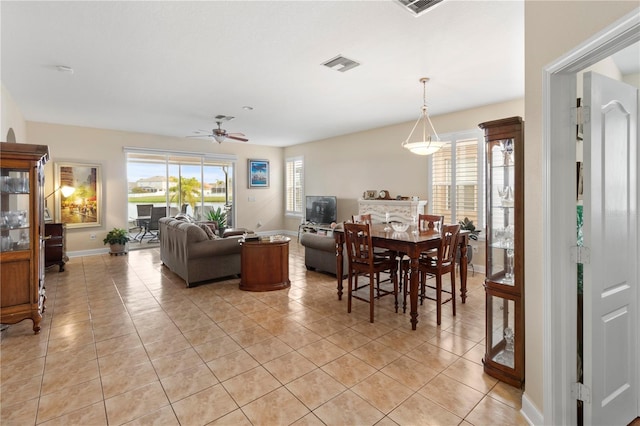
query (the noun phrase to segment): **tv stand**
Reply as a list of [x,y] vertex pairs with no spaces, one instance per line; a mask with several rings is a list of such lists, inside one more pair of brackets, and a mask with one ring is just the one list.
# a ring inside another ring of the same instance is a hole
[[312,222],[306,222],[300,224],[298,230],[298,242],[301,234],[309,232],[312,233],[316,233],[321,235],[325,235],[332,236],[333,234],[333,229],[330,224],[320,224]]

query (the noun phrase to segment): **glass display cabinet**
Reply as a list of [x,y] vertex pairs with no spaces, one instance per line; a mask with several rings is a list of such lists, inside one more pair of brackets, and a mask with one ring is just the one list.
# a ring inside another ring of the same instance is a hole
[[48,160],[48,146],[8,143],[0,143],[0,324],[14,324],[26,319],[32,319],[34,333],[39,333],[45,300],[44,285],[44,241],[43,198],[44,165]]
[[524,247],[524,213],[523,209],[524,167],[523,161],[524,125],[521,116],[482,123],[478,126],[484,130],[486,147],[486,275],[485,283],[486,301],[486,342],[485,355],[483,360],[485,372],[493,377],[517,387],[522,387],[524,383]]

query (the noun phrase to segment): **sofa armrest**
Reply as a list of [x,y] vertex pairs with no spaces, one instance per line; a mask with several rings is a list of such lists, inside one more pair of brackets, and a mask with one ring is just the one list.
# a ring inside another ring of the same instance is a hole
[[201,242],[193,243],[188,245],[188,258],[196,258],[220,256],[234,254],[241,254],[241,248],[239,238],[230,237],[230,238],[200,241]]

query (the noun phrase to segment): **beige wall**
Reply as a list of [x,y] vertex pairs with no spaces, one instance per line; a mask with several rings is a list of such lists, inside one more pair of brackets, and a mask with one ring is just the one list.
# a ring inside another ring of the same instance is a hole
[[[240,143],[216,143],[209,140],[186,139],[119,131],[32,122],[26,122],[30,142],[49,145],[51,160],[45,167],[46,195],[54,190],[54,162],[65,161],[102,164],[103,226],[99,227],[69,229],[67,233],[67,249],[70,253],[105,249],[102,240],[106,232],[114,227],[127,227],[127,190],[125,154],[122,147],[131,147],[228,154],[233,154],[238,156],[236,174],[237,225],[254,228],[259,220],[264,224],[261,230],[282,230],[283,204],[282,197],[283,173],[282,148],[265,147]],[[247,162],[248,158],[269,160],[271,167],[271,180],[269,189],[247,189]],[[53,214],[53,196],[48,201]],[[92,233],[96,233],[96,240],[89,239]],[[249,203],[249,197],[256,199]]]
[[543,174],[542,151],[542,74],[543,68],[637,7],[638,3],[634,1],[525,1],[525,111],[526,115],[525,138],[525,171],[527,178],[525,184],[525,283],[526,373],[525,396],[541,413],[543,409],[543,329],[542,325],[543,311],[543,300],[542,275],[543,245],[541,229],[543,216],[542,189]]
[[[237,225],[261,231],[287,230],[296,232],[299,219],[284,219],[284,202],[283,165],[285,156],[303,155],[306,159],[305,170],[306,193],[310,195],[336,194],[339,200],[339,220],[343,220],[357,212],[357,200],[365,189],[389,189],[392,195],[417,195],[426,199],[426,158],[414,155],[401,148],[400,143],[410,131],[413,122],[405,123],[286,148],[276,148],[237,143],[216,144],[208,140],[184,139],[137,133],[35,122],[27,122],[30,143],[45,144],[49,146],[51,158],[45,169],[45,193],[49,195],[54,189],[55,162],[95,163],[102,165],[103,214],[101,227],[69,229],[67,233],[67,249],[71,254],[105,250],[102,239],[108,230],[114,227],[127,227],[127,191],[124,147],[133,147],[229,154],[237,155],[236,191]],[[523,115],[524,103],[522,99],[432,118],[437,130],[442,133],[475,128],[479,122],[515,115]],[[248,158],[268,159],[271,166],[271,180],[269,189],[247,189],[247,162]],[[53,213],[53,196],[47,201]],[[259,221],[263,227],[256,228]],[[96,233],[96,239],[89,238]]]
[[0,141],[7,141],[7,134],[10,128],[12,128],[16,138],[16,142],[28,142],[26,132],[26,122],[20,109],[13,99],[11,95],[1,83],[0,85]]
[[[293,146],[285,148],[285,157],[303,156],[305,160],[305,195],[334,195],[338,197],[338,220],[342,221],[358,213],[357,201],[365,190],[389,190],[392,198],[398,195],[410,196],[417,195],[422,199],[427,199],[427,157],[414,155],[401,147],[401,143],[408,135],[415,121],[399,124],[332,138]],[[480,122],[512,116],[524,116],[524,100],[521,99],[439,116],[431,117],[438,134],[475,129]],[[285,226],[289,230],[297,230],[299,219],[288,218]]]

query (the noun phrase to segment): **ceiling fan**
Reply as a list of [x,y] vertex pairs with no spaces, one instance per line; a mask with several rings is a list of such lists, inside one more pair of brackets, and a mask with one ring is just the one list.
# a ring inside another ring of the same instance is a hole
[[246,136],[242,133],[230,133],[225,130],[221,128],[222,121],[216,121],[218,128],[211,130],[210,134],[203,135],[199,135],[187,136],[190,137],[210,137],[214,139],[219,143],[221,143],[226,139],[231,139],[244,142],[248,142],[248,139],[243,137]]

